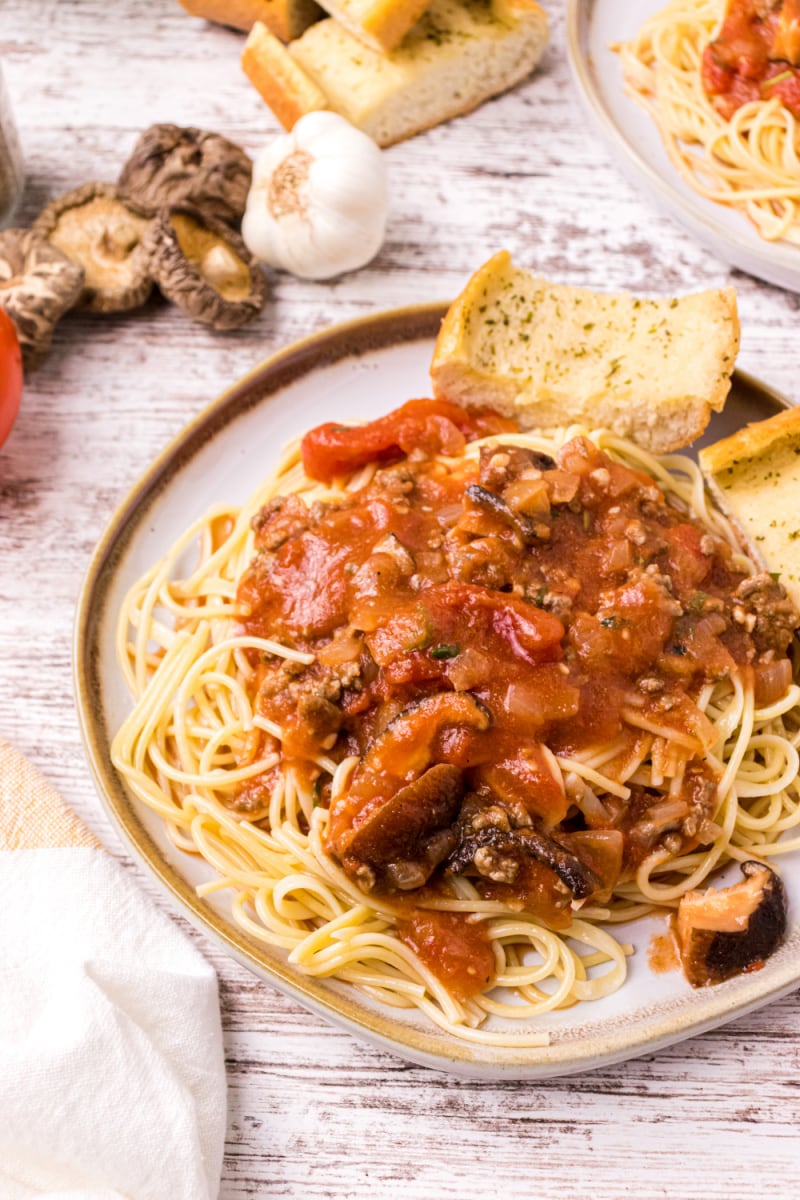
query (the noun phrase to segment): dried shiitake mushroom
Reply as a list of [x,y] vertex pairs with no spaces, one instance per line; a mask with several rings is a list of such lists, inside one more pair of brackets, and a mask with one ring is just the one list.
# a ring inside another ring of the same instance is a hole
[[239,147],[218,134],[191,127],[184,128],[169,124],[159,124],[151,127],[141,135],[118,180],[118,193],[132,208],[146,216],[154,216],[162,207],[184,203],[196,205],[213,216],[237,227],[244,212],[252,174],[252,164],[248,155]]
[[94,311],[108,313],[132,309],[144,303],[152,288],[152,279],[147,270],[147,255],[141,243],[149,222],[129,209],[118,197],[112,184],[89,183],[51,202],[34,223],[33,229],[83,268],[85,277],[81,306]]
[[28,373],[41,365],[49,349],[55,325],[62,315],[78,302],[83,288],[84,270],[33,230],[10,229],[0,233],[0,306],[14,322],[22,351],[24,368]]
[[150,255],[150,270],[164,295],[195,319],[218,330],[233,329],[251,320],[260,312],[266,297],[266,282],[262,272],[253,259],[240,236],[224,223],[193,206],[181,204],[162,210],[149,229],[145,243]]

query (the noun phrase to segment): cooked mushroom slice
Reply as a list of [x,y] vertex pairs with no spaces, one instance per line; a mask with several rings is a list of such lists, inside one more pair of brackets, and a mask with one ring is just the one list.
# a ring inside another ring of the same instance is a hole
[[713,985],[761,965],[779,946],[786,932],[786,898],[782,882],[770,867],[755,861],[746,861],[742,866],[743,880],[728,888],[689,892],[681,899],[676,920],[676,933],[684,975],[693,987]]
[[445,730],[463,726],[480,733],[487,730],[491,722],[491,715],[484,705],[468,692],[442,692],[426,698],[403,710],[369,746],[358,768],[356,777],[371,774],[402,779],[419,774],[429,766],[434,755],[434,742]]
[[541,471],[554,469],[557,464],[553,458],[547,454],[524,447],[500,444],[481,447],[480,455],[480,482],[483,486],[496,494],[500,492],[511,482],[517,479],[522,472],[532,468]]
[[118,193],[132,208],[146,216],[154,216],[161,208],[186,203],[196,205],[213,217],[238,227],[245,210],[252,174],[252,162],[244,150],[220,135],[192,127],[180,127],[170,124],[157,124],[146,130],[139,138],[129,159],[123,169],[118,182]]
[[445,828],[435,832],[420,842],[413,858],[391,860],[383,869],[382,880],[384,886],[401,890],[412,890],[423,886],[428,880],[438,866],[448,857],[456,842],[456,836],[453,828]]
[[532,544],[549,533],[549,529],[541,524],[520,513],[514,513],[499,496],[480,485],[474,484],[465,488],[465,495],[473,505],[516,532],[525,544]]
[[463,792],[463,774],[459,768],[446,764],[437,764],[426,771],[417,779],[399,790],[379,807],[369,812],[365,819],[354,827],[347,840],[346,854],[374,866],[383,866],[394,861],[413,859],[423,840],[452,823],[458,813]]
[[153,222],[147,236],[146,243],[150,258],[150,269],[164,295],[195,319],[220,330],[236,328],[251,320],[260,312],[266,297],[265,277],[239,236],[223,222],[189,205],[179,205],[163,210]]
[[784,0],[783,4],[776,6],[780,9],[770,52],[770,58],[774,60],[782,60],[796,67],[800,67],[800,6],[796,0]]
[[41,365],[49,349],[55,325],[62,315],[77,303],[83,287],[83,270],[43,238],[29,230],[11,229],[0,233],[0,306],[14,322],[22,351],[24,368],[27,373]]
[[485,809],[471,807],[468,800],[458,826],[458,843],[446,864],[455,875],[471,871],[498,882],[514,883],[526,857],[534,859],[551,869],[577,900],[582,900],[599,890],[600,880],[582,861],[552,839],[530,827],[511,829],[507,816],[499,806],[491,806]]
[[152,279],[148,271],[147,256],[141,241],[149,223],[129,209],[118,197],[112,185],[89,183],[57,199],[47,206],[33,226],[34,230],[84,270],[84,288],[80,305],[93,311],[108,313],[132,309],[144,303],[152,288]]

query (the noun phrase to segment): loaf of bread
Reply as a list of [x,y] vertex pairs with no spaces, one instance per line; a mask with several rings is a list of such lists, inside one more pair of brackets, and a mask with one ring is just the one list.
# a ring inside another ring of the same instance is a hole
[[605,427],[659,454],[690,444],[704,429],[712,412],[721,410],[727,396],[739,342],[739,323],[734,289],[708,291],[678,299],[640,299],[627,294],[609,295],[552,283],[513,266],[509,254],[501,251],[475,273],[445,316],[430,369],[435,395],[469,406],[488,405],[519,420],[524,427],[550,428],[574,422]]
[[710,489],[722,511],[731,518],[752,557],[764,568],[780,575],[780,580],[796,607],[800,611],[800,408],[791,408],[763,421],[748,425],[731,436],[700,450],[699,461]]
[[431,0],[324,0],[323,8],[359,40],[379,53],[387,53],[396,48],[431,4]]
[[256,25],[246,46],[242,62],[247,75],[287,129],[305,112],[320,107],[319,99],[385,147],[476,107],[482,101],[511,87],[535,69],[548,40],[547,17],[535,0],[436,0],[394,51],[385,55],[367,47],[332,17],[312,25],[303,36],[286,47]]
[[323,9],[313,0],[179,0],[184,9],[192,15],[248,32],[258,22],[263,23],[274,35],[287,41],[299,37],[308,26],[324,16]]

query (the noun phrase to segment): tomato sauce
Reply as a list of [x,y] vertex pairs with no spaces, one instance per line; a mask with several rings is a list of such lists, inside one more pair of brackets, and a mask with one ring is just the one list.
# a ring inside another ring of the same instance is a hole
[[485,990],[492,982],[495,971],[495,959],[484,923],[471,921],[466,916],[431,910],[415,909],[410,917],[398,921],[398,934],[446,987],[455,998],[462,1001]]
[[[361,489],[309,504],[295,494],[270,501],[254,520],[257,552],[238,589],[245,630],[315,655],[309,667],[261,655],[255,708],[282,728],[282,754],[315,779],[319,801],[329,807],[328,847],[362,888],[414,900],[402,935],[455,993],[465,996],[493,969],[481,926],[424,909],[424,898],[449,893],[447,879],[465,874],[481,896],[527,910],[556,929],[568,926],[574,906],[589,898],[603,902],[655,847],[681,853],[709,840],[718,780],[704,760],[715,731],[694,701],[704,683],[785,659],[797,618],[779,584],[767,576],[749,580],[735,568],[728,545],[710,534],[646,475],[612,460],[583,437],[566,444],[556,458],[501,442],[510,422],[484,411],[475,415],[436,401],[415,401],[365,427],[323,426],[307,435],[302,448],[307,472],[325,482],[373,463]],[[627,799],[589,786],[555,759],[601,749],[608,777],[625,780],[649,753],[666,777],[665,789],[630,781]],[[311,761],[321,756],[356,759],[349,784],[332,802],[329,779]],[[238,804],[258,806],[265,785],[256,780],[243,787]],[[469,456],[463,449],[489,431],[502,439]],[[668,789],[675,770],[673,737],[681,747],[680,787]]]
[[719,35],[704,50],[702,62],[702,84],[721,115],[728,121],[741,106],[754,101],[779,100],[800,120],[800,5],[797,0],[769,3],[764,0],[730,0]]

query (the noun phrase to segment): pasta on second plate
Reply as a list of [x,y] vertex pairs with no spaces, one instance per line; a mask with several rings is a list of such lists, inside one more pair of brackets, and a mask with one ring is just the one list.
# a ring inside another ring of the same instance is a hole
[[658,128],[671,160],[686,182],[701,196],[745,213],[764,240],[800,245],[800,17],[795,0],[674,0],[646,21],[633,39],[614,47],[620,53],[627,90],[648,111]]

